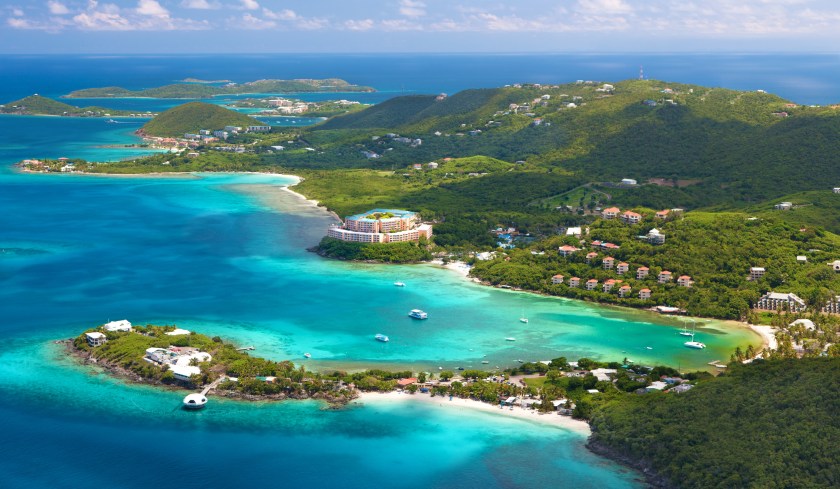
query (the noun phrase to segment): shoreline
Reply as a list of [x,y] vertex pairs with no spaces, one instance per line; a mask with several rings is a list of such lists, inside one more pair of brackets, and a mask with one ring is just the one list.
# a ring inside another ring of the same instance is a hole
[[348,406],[360,405],[364,406],[375,403],[398,404],[411,402],[434,406],[436,404],[448,410],[455,410],[465,413],[484,412],[495,416],[506,417],[551,426],[578,433],[588,437],[591,433],[589,425],[586,421],[578,420],[554,413],[540,413],[534,410],[515,406],[513,410],[509,408],[502,409],[498,406],[476,400],[454,397],[450,400],[447,396],[436,396],[420,393],[411,394],[397,391],[393,391],[385,393],[367,392],[360,393],[359,397],[350,402]]

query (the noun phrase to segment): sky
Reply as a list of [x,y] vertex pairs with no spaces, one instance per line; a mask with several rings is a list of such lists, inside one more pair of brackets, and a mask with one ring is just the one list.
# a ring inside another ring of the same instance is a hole
[[0,0],[0,54],[98,53],[121,54],[143,53],[424,52],[731,52],[835,52],[840,44],[840,0],[360,0]]

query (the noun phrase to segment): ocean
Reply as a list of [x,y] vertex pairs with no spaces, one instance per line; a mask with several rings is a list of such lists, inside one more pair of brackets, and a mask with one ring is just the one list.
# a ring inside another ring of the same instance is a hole
[[[325,260],[304,250],[318,241],[333,218],[284,189],[294,178],[263,175],[205,174],[159,178],[16,174],[9,165],[23,158],[68,156],[102,161],[134,157],[146,150],[123,147],[136,141],[131,124],[106,124],[100,119],[1,116],[0,123],[0,395],[0,470],[4,487],[146,487],[157,482],[185,487],[306,484],[312,487],[530,487],[562,484],[577,487],[639,487],[638,474],[587,452],[581,433],[493,414],[463,412],[443,406],[374,402],[332,412],[316,402],[244,403],[214,399],[202,413],[179,410],[180,394],[126,383],[70,361],[54,342],[109,320],[173,324],[255,347],[257,355],[303,363],[309,369],[409,368],[416,371],[486,366],[492,368],[562,356],[636,361],[699,369],[758,339],[749,331],[720,321],[696,324],[707,350],[695,351],[682,347],[678,321],[645,313],[483,287],[441,267],[351,264]],[[685,57],[569,56],[298,56],[216,57],[2,57],[1,101],[36,93],[53,97],[75,89],[101,85],[152,86],[187,77],[230,79],[336,77],[382,89],[368,101],[377,102],[401,93],[434,93],[520,81],[559,82],[577,79],[620,79],[634,76],[641,62],[653,77],[657,71],[688,77]],[[735,57],[716,61],[739,87],[700,78],[677,80],[742,88],[783,89],[778,58]],[[829,103],[838,93],[830,55],[784,58],[812,68],[801,75],[812,81],[784,96],[800,102]],[[139,110],[157,110],[174,101],[129,99],[114,101]],[[430,312],[428,321],[411,321],[405,314],[415,307]],[[387,345],[372,340],[376,332],[391,336]],[[531,320],[525,325],[517,320],[524,312]]]

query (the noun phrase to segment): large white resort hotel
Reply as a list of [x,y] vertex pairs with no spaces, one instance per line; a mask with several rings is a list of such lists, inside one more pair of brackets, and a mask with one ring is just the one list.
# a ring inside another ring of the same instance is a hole
[[349,242],[374,243],[385,243],[394,242],[417,241],[422,237],[429,239],[432,235],[432,225],[418,222],[418,215],[411,211],[392,209],[374,209],[367,212],[346,217],[342,226],[331,226],[326,236]]

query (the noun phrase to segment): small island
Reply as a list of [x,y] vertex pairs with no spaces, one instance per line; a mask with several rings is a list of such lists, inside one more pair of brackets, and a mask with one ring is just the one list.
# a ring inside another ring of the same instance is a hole
[[151,112],[136,112],[94,106],[86,107],[79,107],[57,101],[40,95],[35,94],[27,97],[0,105],[0,114],[21,115],[42,115],[72,117],[150,117],[157,115]]
[[172,84],[159,87],[136,90],[132,90],[120,87],[112,87],[89,88],[74,91],[64,96],[64,98],[126,98],[130,97],[153,98],[208,98],[220,95],[231,95],[264,93],[268,94],[278,93],[341,92],[371,92],[376,91],[371,87],[355,85],[341,79],[332,78],[328,79],[297,79],[291,80],[265,79],[241,83],[232,82],[217,86],[206,82],[193,82]]

